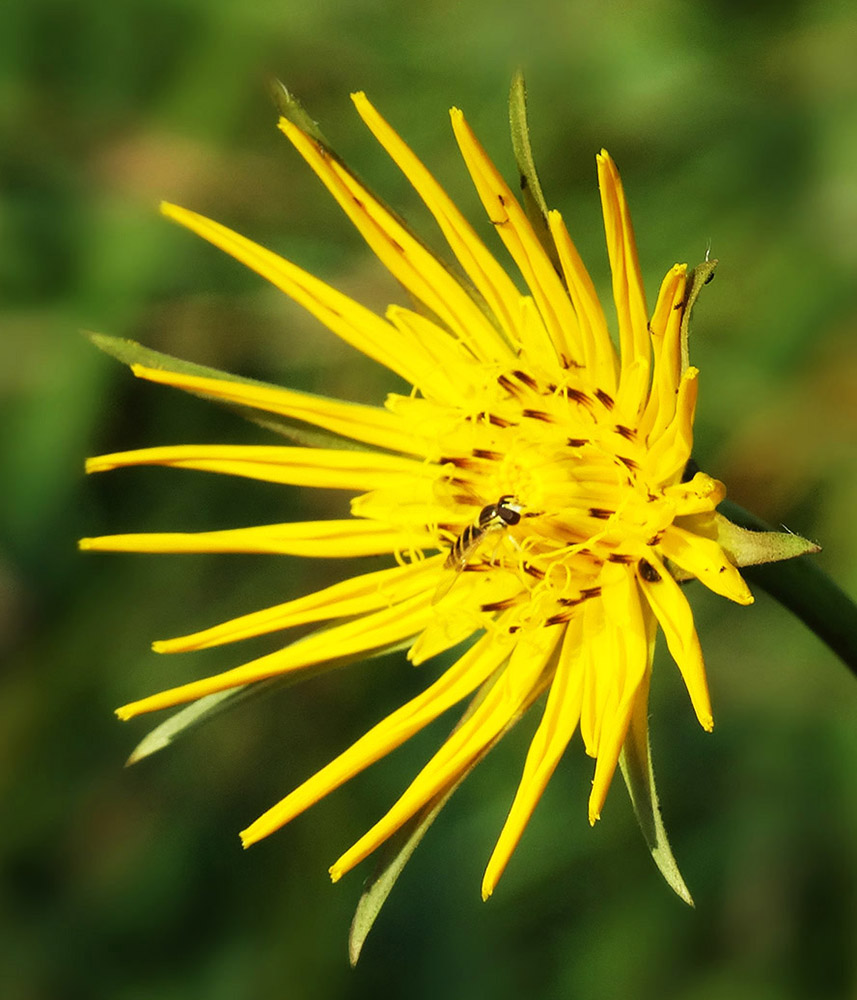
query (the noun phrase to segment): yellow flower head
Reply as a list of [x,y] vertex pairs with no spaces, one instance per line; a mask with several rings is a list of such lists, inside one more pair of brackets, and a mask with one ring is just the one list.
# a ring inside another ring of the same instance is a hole
[[389,395],[382,407],[362,406],[245,381],[134,366],[135,375],[331,432],[327,446],[179,446],[112,454],[89,460],[89,472],[145,463],[197,469],[312,487],[337,488],[353,493],[350,519],[290,523],[193,534],[124,535],[83,540],[85,548],[133,551],[252,551],[316,557],[389,554],[392,565],[199,633],[154,644],[162,652],[198,649],[312,622],[335,624],[227,672],[142,699],[118,710],[124,719],[281,675],[403,646],[414,665],[468,641],[465,652],[432,683],[242,832],[245,846],[270,834],[461,701],[471,699],[465,716],[393,806],[330,870],[335,881],[426,807],[440,801],[543,693],[547,697],[510,811],[484,875],[483,896],[489,897],[557,763],[578,726],[586,752],[596,760],[588,818],[598,819],[629,728],[645,734],[650,671],[658,624],[685,682],[694,711],[706,731],[713,723],[702,657],[689,604],[676,579],[694,578],[740,605],[752,602],[751,592],[717,540],[714,510],[725,494],[722,484],[689,466],[699,372],[686,361],[687,266],[675,264],[664,277],[653,312],[647,308],[625,194],[614,162],[602,151],[597,166],[618,325],[618,351],[590,278],[558,212],[549,212],[550,254],[458,110],[451,110],[452,129],[485,211],[523,278],[523,294],[420,161],[360,92],[352,97],[359,114],[432,212],[459,266],[454,274],[366,189],[317,136],[284,118],[279,127],[322,180],[381,261],[409,292],[419,308],[395,305],[379,316],[281,257],[188,210],[165,204],[162,211],[269,279],[351,345],[407,380],[413,392]]

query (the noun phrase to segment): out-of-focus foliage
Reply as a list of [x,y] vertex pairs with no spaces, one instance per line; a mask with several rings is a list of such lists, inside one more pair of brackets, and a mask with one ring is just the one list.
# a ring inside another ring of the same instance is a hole
[[329,886],[326,865],[380,815],[428,755],[448,720],[244,855],[236,831],[438,672],[390,656],[250,704],[131,770],[120,765],[152,720],[121,726],[110,710],[131,697],[248,659],[271,644],[170,658],[148,652],[148,643],[278,601],[335,578],[337,567],[283,558],[77,555],[76,536],[126,530],[215,528],[342,511],[344,499],[331,493],[320,512],[295,490],[160,469],[129,470],[84,483],[83,455],[160,443],[258,441],[261,431],[201,401],[139,383],[77,334],[86,326],[245,375],[373,402],[394,385],[249,272],[157,217],[162,196],[210,214],[380,308],[399,293],[274,127],[266,77],[282,76],[360,173],[415,223],[426,216],[354,115],[346,94],[362,87],[478,220],[480,215],[450,134],[445,109],[457,103],[511,178],[515,167],[506,127],[506,88],[518,63],[527,71],[533,145],[548,203],[561,208],[585,258],[607,292],[593,156],[604,145],[618,161],[631,202],[649,294],[674,260],[700,261],[709,243],[721,266],[694,319],[693,362],[702,370],[696,457],[743,505],[824,544],[818,561],[853,593],[857,588],[857,392],[857,64],[857,16],[850,2],[715,3],[441,2],[430,5],[239,0],[14,0],[0,5],[0,458],[2,465],[0,564],[0,871],[0,980],[4,997],[168,998],[561,996],[755,1000],[852,995],[857,987],[857,685],[826,649],[764,596],[745,610],[693,589],[718,721],[711,737],[698,730],[672,664],[660,659],[652,702],[653,751],[672,844],[698,906],[690,912],[673,897],[653,867],[619,783],[594,831],[585,822],[591,765],[575,740],[496,895],[483,906],[478,881],[522,768],[527,725],[472,774],[419,848],[352,974],[344,943],[361,876]]

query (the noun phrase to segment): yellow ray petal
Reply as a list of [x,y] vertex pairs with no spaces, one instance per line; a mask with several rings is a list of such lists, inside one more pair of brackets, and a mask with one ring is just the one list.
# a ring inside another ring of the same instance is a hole
[[444,555],[440,554],[434,558],[357,576],[296,599],[233,619],[193,634],[153,643],[153,650],[160,653],[182,652],[207,648],[305,624],[358,615],[364,615],[383,607],[390,607],[417,594],[432,590]]
[[605,625],[614,638],[614,661],[615,683],[610,711],[604,714],[598,741],[597,760],[589,804],[589,820],[592,825],[599,818],[617,763],[638,694],[647,672],[653,650],[647,638],[648,632],[644,619],[639,592],[633,575],[625,566],[615,566],[611,581],[605,583],[602,591],[605,610]]
[[681,380],[677,397],[675,417],[656,441],[651,443],[647,457],[647,463],[654,480],[663,483],[668,483],[680,478],[691,456],[693,444],[693,422],[698,393],[698,369],[690,365],[685,371]]
[[665,496],[669,498],[675,505],[675,517],[688,516],[712,513],[726,495],[726,490],[723,483],[701,472],[697,472],[690,481],[674,483],[663,490]]
[[121,707],[116,713],[123,721],[140,714],[188,702],[209,694],[294,671],[325,661],[348,657],[393,645],[418,634],[432,617],[431,593],[418,595],[395,606],[325,630],[318,631],[280,650],[219,674],[167,690]]
[[580,720],[580,730],[586,752],[591,757],[597,756],[599,726],[600,722],[598,708],[599,703],[604,701],[604,695],[599,693],[599,686],[603,692],[610,679],[610,675],[604,671],[604,665],[611,662],[610,638],[605,629],[603,604],[598,599],[585,602],[579,613],[583,622],[582,693]]
[[423,164],[377,111],[361,91],[351,95],[360,116],[418,193],[439,225],[453,253],[512,343],[516,341],[517,312],[520,294],[514,284],[443,189]]
[[497,614],[507,606],[512,606],[521,595],[521,582],[515,575],[501,570],[473,573],[455,573],[444,564],[435,579],[433,603],[438,609],[435,618],[417,639],[408,653],[408,659],[417,666],[453,647],[469,634],[484,628],[502,629],[506,617],[497,618]]
[[386,316],[389,322],[408,336],[420,342],[425,352],[431,359],[426,365],[431,368],[431,384],[435,386],[434,398],[442,400],[448,408],[461,406],[462,402],[482,390],[485,377],[485,368],[460,341],[453,338],[434,321],[412,310],[399,306],[393,305],[387,308]]
[[[620,374],[619,395],[630,400],[629,410],[634,403],[642,404],[647,390],[650,355],[647,308],[631,219],[618,170],[605,149],[596,157],[607,243],[618,322],[622,369]],[[632,382],[630,373],[635,372]]]
[[416,484],[438,474],[425,464],[401,457],[377,452],[273,446],[209,445],[182,445],[143,449],[99,456],[86,460],[87,473],[101,472],[122,467],[145,465],[158,465],[219,473],[293,485],[352,490],[367,490],[387,488],[413,489]]
[[576,728],[579,717],[582,691],[582,616],[577,616],[569,623],[541,722],[530,744],[521,780],[508,815],[484,874],[482,885],[482,897],[485,901],[491,896],[543,792]]
[[601,304],[590,276],[570,236],[560,213],[553,209],[549,214],[548,221],[580,328],[584,354],[583,359],[596,385],[615,397],[618,362]]
[[662,555],[670,559],[683,569],[692,574],[711,590],[739,604],[746,605],[753,603],[753,597],[746,583],[738,570],[728,559],[718,543],[673,524],[667,528],[658,546]]
[[162,213],[218,247],[265,278],[289,296],[350,345],[399,374],[412,384],[418,384],[419,356],[412,342],[406,342],[388,323],[365,307],[282,257],[225,227],[189,210],[164,202],[161,206]]
[[378,847],[456,775],[462,773],[480,753],[509,723],[520,711],[538,685],[544,669],[560,636],[558,629],[543,629],[520,638],[506,666],[493,686],[473,713],[446,741],[387,814],[334,863],[330,870],[332,880],[336,881]]
[[[555,359],[558,353],[553,339],[546,326],[533,296],[521,296],[519,300],[519,318],[517,327],[518,341],[520,345],[520,359],[531,372],[547,372],[549,376],[556,377],[558,373]],[[564,365],[568,359],[563,355],[559,362]]]
[[135,376],[219,400],[261,410],[304,422],[364,443],[407,454],[424,454],[430,442],[421,436],[418,428],[410,428],[384,408],[350,403],[283,388],[272,388],[249,383],[207,378],[134,365],[132,369]]
[[443,323],[482,360],[490,361],[512,357],[509,349],[478,304],[438,259],[421,244],[339,161],[335,159],[317,142],[286,119],[281,117],[279,127],[319,177],[386,268],[420,301],[440,318]]
[[645,411],[638,425],[638,432],[641,438],[655,440],[674,417],[676,397],[680,380],[681,366],[680,332],[686,285],[687,265],[677,263],[666,275],[661,286],[657,303],[650,324],[653,353],[653,377],[651,389]]
[[345,782],[400,745],[452,706],[470,694],[497,669],[508,654],[508,648],[494,642],[492,637],[484,636],[434,683],[422,693],[385,718],[343,753],[315,774],[241,832],[242,843],[246,847],[272,833]]
[[512,256],[533,296],[558,358],[570,360],[584,357],[584,345],[577,319],[565,289],[520,205],[474,135],[460,110],[454,107],[450,113],[454,133],[466,165],[489,218]]
[[642,592],[655,615],[664,633],[670,652],[682,675],[699,722],[706,731],[713,730],[713,718],[702,653],[689,604],[678,585],[662,564],[651,552],[638,566],[637,579]]
[[160,553],[207,553],[212,552],[281,554],[318,558],[334,558],[368,556],[400,551],[409,552],[436,544],[434,536],[426,532],[406,531],[376,521],[350,518],[346,519],[275,524],[208,532],[119,534],[80,539],[79,546],[82,550]]

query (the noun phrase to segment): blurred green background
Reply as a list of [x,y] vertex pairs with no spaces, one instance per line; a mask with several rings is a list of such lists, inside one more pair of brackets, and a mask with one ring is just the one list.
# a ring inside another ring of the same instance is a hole
[[11,999],[435,997],[835,998],[857,995],[857,684],[836,658],[763,594],[746,610],[692,588],[718,722],[711,737],[698,730],[674,666],[661,654],[651,705],[654,748],[665,819],[698,908],[686,909],[658,878],[617,778],[602,821],[590,831],[584,807],[592,766],[574,740],[491,903],[480,903],[478,882],[518,780],[534,714],[473,774],[432,829],[399,884],[352,973],[344,952],[348,920],[371,862],[331,888],[325,869],[394,799],[452,722],[445,720],[253,850],[241,853],[237,831],[436,674],[437,663],[413,671],[399,656],[374,661],[246,706],[132,770],[121,764],[152,719],[119,725],[115,705],[272,649],[277,639],[183,657],[156,657],[147,644],[283,600],[340,577],[343,567],[275,557],[78,555],[76,537],[118,531],[216,528],[341,513],[343,497],[153,468],[83,480],[84,455],[163,443],[264,441],[263,432],[201,401],[136,381],[78,335],[85,327],[266,380],[372,402],[394,385],[251,273],[156,214],[162,196],[216,217],[378,308],[402,296],[277,130],[265,86],[270,73],[284,78],[355,168],[418,226],[426,216],[358,120],[346,95],[362,87],[476,219],[482,218],[451,138],[446,108],[460,105],[506,174],[512,176],[505,93],[515,65],[526,68],[535,151],[549,203],[560,208],[602,288],[607,277],[593,156],[604,145],[619,162],[632,206],[649,297],[673,261],[698,262],[709,245],[722,264],[697,313],[692,357],[702,371],[696,456],[738,502],[825,545],[817,561],[853,594],[857,591],[857,295],[857,16],[852,2],[708,3],[458,3],[407,4],[226,0],[12,0],[0,6],[0,355],[2,479],[0,558],[0,992]]

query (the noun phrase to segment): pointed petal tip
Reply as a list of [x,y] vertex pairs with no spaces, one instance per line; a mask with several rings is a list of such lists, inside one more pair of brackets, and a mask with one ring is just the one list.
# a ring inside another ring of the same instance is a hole
[[590,827],[594,827],[595,823],[601,819],[601,809],[606,798],[607,788],[602,788],[596,795],[595,783],[593,780],[593,789],[590,795],[588,806],[588,819]]
[[127,721],[136,715],[131,705],[126,705],[115,709],[115,716],[122,721]]
[[329,875],[332,883],[335,884],[340,880],[345,872],[337,863],[329,868]]
[[495,884],[492,882],[483,881],[481,889],[481,897],[483,902],[487,902],[491,897],[494,891]]

